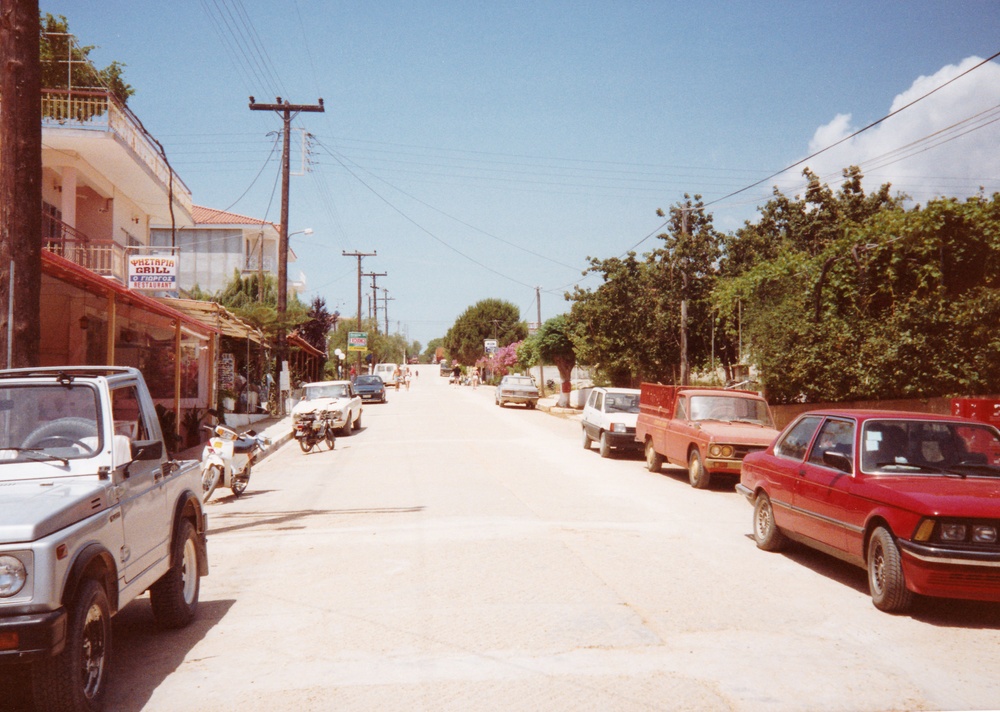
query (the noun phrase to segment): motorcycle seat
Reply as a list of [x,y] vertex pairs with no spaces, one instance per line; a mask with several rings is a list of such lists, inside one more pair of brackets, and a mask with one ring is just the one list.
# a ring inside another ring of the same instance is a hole
[[234,441],[234,453],[247,453],[253,450],[257,441],[253,438],[247,438],[241,437]]

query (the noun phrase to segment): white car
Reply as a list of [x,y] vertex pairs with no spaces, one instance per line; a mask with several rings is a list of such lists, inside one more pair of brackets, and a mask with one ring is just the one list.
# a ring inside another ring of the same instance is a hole
[[350,435],[354,428],[361,428],[362,408],[362,399],[355,391],[350,381],[343,380],[339,381],[324,381],[303,384],[303,399],[292,408],[293,423],[303,413],[328,412],[334,428],[340,430],[343,435]]
[[398,366],[394,363],[380,363],[375,365],[373,372],[373,375],[379,376],[387,388],[392,387],[395,383],[395,373]]
[[636,423],[639,411],[639,390],[623,388],[594,388],[588,398],[582,414],[583,448],[590,449],[592,442],[597,441],[600,447],[600,455],[605,458],[610,456],[612,449],[640,450],[641,444],[635,441]]

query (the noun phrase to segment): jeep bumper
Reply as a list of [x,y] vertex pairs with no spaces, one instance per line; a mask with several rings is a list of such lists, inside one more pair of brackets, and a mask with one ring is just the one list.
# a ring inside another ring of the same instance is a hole
[[67,625],[67,614],[63,608],[46,613],[0,617],[0,664],[30,661],[56,655],[64,649]]

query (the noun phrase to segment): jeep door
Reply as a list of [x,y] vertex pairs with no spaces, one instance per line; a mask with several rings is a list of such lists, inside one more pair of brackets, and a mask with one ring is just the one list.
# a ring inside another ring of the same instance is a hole
[[[131,581],[168,553],[170,528],[167,492],[164,484],[161,459],[136,460],[117,472],[125,539],[125,546],[122,554],[126,583]],[[150,440],[155,432],[149,425],[150,417],[156,417],[143,408],[144,401],[135,383],[112,388],[112,412],[116,437],[127,436],[131,442]]]

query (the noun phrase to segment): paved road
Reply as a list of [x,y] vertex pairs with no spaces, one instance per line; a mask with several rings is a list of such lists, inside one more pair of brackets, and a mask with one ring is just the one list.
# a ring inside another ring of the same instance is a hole
[[427,367],[408,392],[391,393],[388,405],[365,407],[362,431],[306,455],[292,442],[258,465],[245,498],[214,500],[209,504],[211,575],[203,580],[201,617],[192,628],[170,634],[153,630],[147,600],[135,602],[115,619],[116,651],[110,710],[674,710],[678,709],[801,710],[980,709],[1000,706],[1000,606],[921,601],[912,617],[879,613],[869,601],[864,572],[804,549],[776,555],[758,551],[750,538],[751,507],[726,484],[710,491],[693,491],[680,473],[652,475],[637,458],[604,460],[580,447],[579,422],[535,411],[494,406],[491,390],[454,387]]

